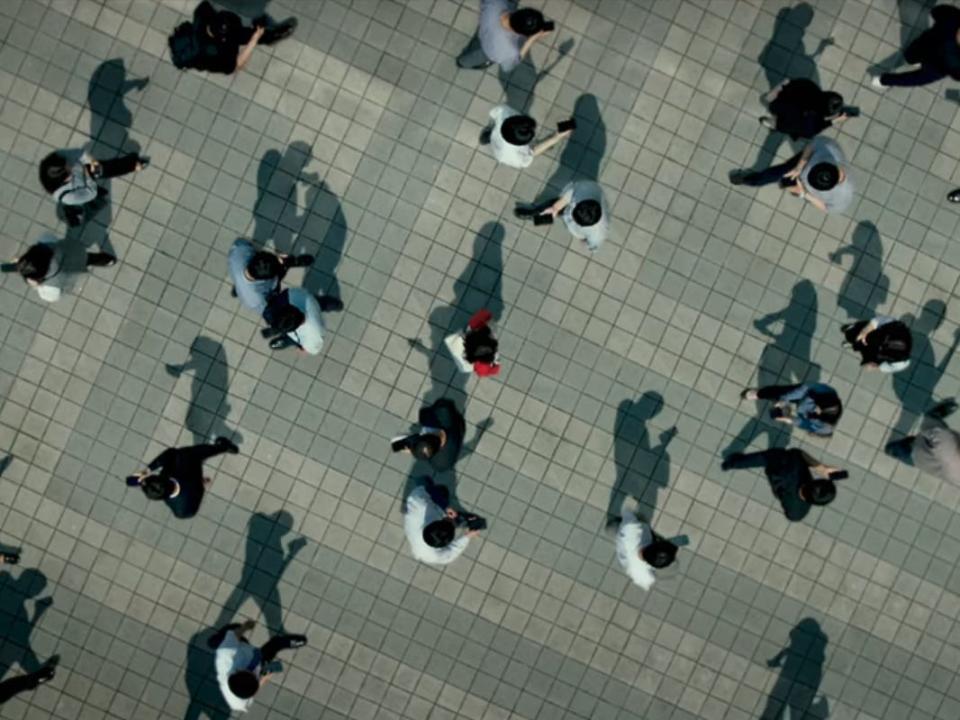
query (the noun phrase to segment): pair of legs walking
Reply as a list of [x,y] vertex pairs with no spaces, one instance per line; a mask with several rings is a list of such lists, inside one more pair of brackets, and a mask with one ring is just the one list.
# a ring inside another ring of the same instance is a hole
[[910,64],[920,64],[921,68],[899,73],[884,73],[879,76],[879,82],[882,86],[889,87],[893,86],[908,87],[923,86],[937,81],[946,77],[946,73],[929,63],[929,46],[931,42],[931,30],[923,33],[910,44],[904,53],[904,60]]
[[[802,153],[798,153],[784,162],[759,171],[751,172],[737,171],[731,174],[731,181],[736,185],[745,185],[755,187],[763,186],[783,181],[785,175],[794,169],[800,161]],[[783,186],[795,185],[797,181],[793,181]]]
[[41,684],[50,680],[54,677],[55,671],[53,665],[48,665],[34,672],[21,675],[0,682],[0,704],[3,704],[19,693],[35,689]]
[[494,64],[486,55],[482,48],[478,32],[475,33],[471,40],[458,57],[456,63],[462,69],[484,69]]
[[[295,634],[286,635],[279,635],[271,638],[259,648],[260,659],[262,666],[272,662],[280,651],[301,647],[307,643],[307,636]],[[245,625],[238,623],[233,623],[222,628],[209,639],[208,644],[210,648],[216,650],[223,641],[227,632],[241,629]]]

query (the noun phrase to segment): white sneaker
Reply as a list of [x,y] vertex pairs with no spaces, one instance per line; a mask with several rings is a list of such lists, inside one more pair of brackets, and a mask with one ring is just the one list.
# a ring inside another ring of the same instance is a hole
[[883,85],[880,79],[880,75],[872,76],[871,83],[872,87],[878,90],[883,90],[887,88],[887,86]]

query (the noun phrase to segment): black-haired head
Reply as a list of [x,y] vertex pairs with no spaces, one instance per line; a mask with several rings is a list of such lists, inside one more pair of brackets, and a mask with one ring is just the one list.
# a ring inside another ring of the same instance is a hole
[[678,550],[677,546],[663,539],[655,541],[641,550],[641,555],[648,564],[655,568],[663,568],[672,564],[675,559]]
[[146,497],[151,500],[163,500],[171,496],[174,490],[174,485],[172,480],[155,475],[150,475],[141,480],[141,487]]
[[447,546],[453,541],[455,534],[455,525],[452,519],[448,518],[443,518],[427,525],[423,530],[423,538],[425,543],[429,546],[435,548],[441,548]]
[[826,117],[830,118],[840,115],[843,110],[844,104],[844,99],[839,93],[828,91],[823,93],[822,97],[823,107],[823,111]]
[[264,313],[264,318],[268,323],[273,331],[277,333],[286,333],[293,332],[303,324],[305,320],[305,316],[299,309],[292,305],[288,304],[281,304],[277,303],[269,306]]
[[520,146],[528,145],[534,138],[536,130],[536,123],[534,119],[525,115],[516,115],[506,119],[501,126],[501,134],[506,142],[513,145]]
[[591,199],[578,202],[572,212],[573,219],[579,225],[585,227],[593,226],[599,222],[602,216],[602,209],[599,201]]
[[254,673],[245,670],[232,673],[228,679],[228,686],[231,692],[237,697],[241,699],[248,699],[254,696],[258,690],[260,685],[259,681]]
[[39,176],[41,184],[48,193],[53,193],[69,179],[70,175],[70,165],[66,157],[62,154],[58,152],[52,152],[41,161],[39,169]]
[[539,32],[544,29],[545,19],[542,13],[538,10],[530,8],[522,8],[511,13],[509,20],[510,28],[517,34],[529,37]]
[[253,255],[246,268],[251,277],[255,280],[266,280],[275,278],[279,276],[281,267],[279,260],[273,253],[262,251],[258,251]]
[[835,187],[838,183],[840,178],[840,172],[837,166],[828,162],[821,162],[811,168],[808,174],[808,181],[811,187],[819,191],[828,191]]
[[411,445],[411,451],[414,456],[419,459],[428,460],[435,456],[441,445],[441,440],[438,435],[431,433],[419,435],[416,441]]
[[814,505],[826,505],[833,501],[836,496],[836,487],[834,482],[829,480],[818,479],[804,482],[800,487],[800,492],[801,498]]
[[16,264],[18,273],[26,280],[41,281],[48,275],[54,254],[52,248],[44,243],[37,243],[31,247],[19,257]]
[[208,27],[211,35],[215,40],[222,43],[227,41],[236,36],[242,26],[240,19],[236,14],[226,11],[219,11],[211,21]]

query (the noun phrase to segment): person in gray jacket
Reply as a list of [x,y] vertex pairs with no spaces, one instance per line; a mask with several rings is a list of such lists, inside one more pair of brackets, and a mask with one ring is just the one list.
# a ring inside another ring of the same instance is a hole
[[954,485],[960,485],[960,434],[946,426],[944,419],[958,408],[954,400],[947,400],[934,407],[924,417],[918,434],[887,443],[885,450],[888,455],[916,467],[920,470]]

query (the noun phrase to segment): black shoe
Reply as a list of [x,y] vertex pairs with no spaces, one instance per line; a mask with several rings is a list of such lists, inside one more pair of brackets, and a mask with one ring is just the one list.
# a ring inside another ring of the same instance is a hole
[[480,145],[488,145],[491,143],[492,133],[492,128],[488,127],[482,131],[480,135],[479,140]]
[[302,647],[307,644],[307,637],[304,635],[287,635],[285,638],[286,644],[289,649],[294,649]]
[[322,312],[333,312],[342,311],[344,307],[344,304],[341,299],[330,296],[318,296],[317,299]]
[[109,267],[117,263],[117,258],[109,253],[101,252],[95,253],[87,253],[87,259],[86,263],[87,267]]
[[947,196],[948,201],[952,203],[960,203],[960,187],[950,192]]
[[227,438],[222,436],[216,438],[214,444],[223,449],[230,454],[236,454],[240,451],[237,445]]
[[283,349],[287,347],[291,344],[289,339],[285,336],[281,336],[270,340],[269,347],[274,350],[279,350]]
[[285,259],[283,264],[288,268],[299,267],[306,267],[312,265],[315,259],[313,255],[307,254],[303,254],[299,255],[293,255],[289,256]]
[[721,470],[726,471],[730,470],[733,466],[734,462],[739,458],[742,457],[743,453],[736,452],[731,454],[724,458],[721,464]]
[[43,684],[52,680],[55,676],[55,666],[49,665],[36,672],[36,679],[38,684]]
[[142,170],[149,166],[151,161],[149,157],[144,156],[140,156],[138,159],[140,166],[139,170]]
[[729,173],[729,180],[731,184],[736,185],[742,185],[749,174],[747,171],[741,170],[734,170]]
[[235,287],[232,287],[230,293],[231,293],[231,297],[236,298],[237,296],[237,292]]
[[19,564],[20,560],[20,554],[17,552],[9,552],[0,554],[0,558],[2,558],[2,563],[9,565],[15,565]]
[[260,42],[267,45],[275,43],[291,36],[299,23],[296,18],[289,18],[284,21],[266,29],[263,34]]

